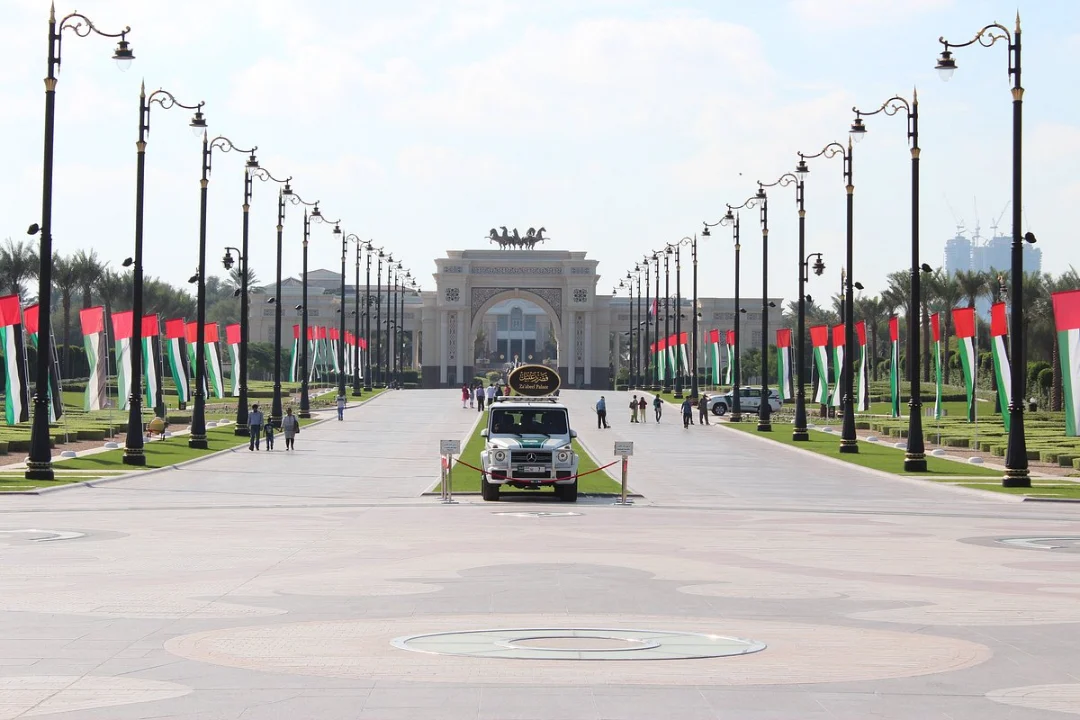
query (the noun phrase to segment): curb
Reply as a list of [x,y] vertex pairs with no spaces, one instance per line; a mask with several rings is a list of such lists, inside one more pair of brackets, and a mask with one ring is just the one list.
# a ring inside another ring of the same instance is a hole
[[[579,493],[578,498],[621,498],[621,493]],[[508,497],[519,497],[536,496],[536,494],[528,491],[501,493]],[[454,492],[452,496],[471,496],[480,497],[482,493],[478,492],[467,491],[465,492]],[[436,492],[426,492],[421,494],[421,497],[440,497],[442,493]],[[627,492],[627,498],[633,498],[644,499],[644,496],[640,494]]]
[[1080,499],[1076,498],[1066,498],[1044,497],[1040,497],[1022,496],[1022,502],[1060,503],[1080,503]]

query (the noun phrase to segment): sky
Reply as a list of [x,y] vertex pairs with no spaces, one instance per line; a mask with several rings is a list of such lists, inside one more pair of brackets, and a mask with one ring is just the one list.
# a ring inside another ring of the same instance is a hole
[[[393,3],[358,0],[185,0],[85,0],[76,7],[108,33],[130,24],[135,61],[124,73],[111,60],[114,40],[65,34],[57,95],[53,247],[62,254],[90,247],[115,267],[133,252],[139,85],[168,90],[186,105],[202,101],[210,130],[244,148],[257,145],[259,162],[277,177],[291,176],[294,190],[344,229],[393,252],[430,291],[435,259],[449,249],[484,248],[490,227],[547,227],[547,249],[582,250],[600,261],[598,293],[607,293],[643,255],[695,232],[794,167],[798,150],[812,155],[832,141],[846,143],[854,105],[865,110],[917,88],[920,103],[922,259],[940,266],[945,242],[961,224],[988,237],[997,217],[1008,235],[1011,188],[1011,99],[1005,46],[965,48],[954,53],[960,69],[944,84],[934,69],[941,35],[961,43],[990,21],[1013,25],[1018,5],[997,0],[568,0],[398,0]],[[1080,4],[1067,0],[1028,0],[1019,4],[1024,33],[1024,227],[1038,236],[1045,271],[1080,266],[1072,204],[1080,197],[1080,97],[1071,92],[1080,55]],[[0,185],[0,237],[25,238],[26,226],[40,220],[48,0],[4,0],[0,25],[0,132],[6,141]],[[190,112],[152,109],[146,159],[145,266],[146,274],[184,285],[198,260],[200,142],[188,127]],[[855,150],[855,278],[872,294],[885,288],[887,274],[910,263],[910,161],[903,118],[880,115],[867,119],[868,134]],[[845,193],[840,159],[817,159],[806,182],[807,252],[822,252],[828,270],[807,287],[817,297],[837,292],[844,255]],[[244,155],[215,152],[209,189],[207,254],[211,274],[220,274],[223,248],[240,244]],[[792,187],[770,190],[768,295],[797,297],[797,215]],[[256,182],[250,214],[250,262],[261,282],[273,278],[277,187]],[[699,245],[699,295],[730,297],[734,289],[731,231],[720,227]],[[761,297],[762,243],[754,211],[742,216],[742,295]],[[341,247],[328,225],[312,227],[309,268],[340,268]],[[283,275],[300,272],[302,224],[300,207],[287,207]]]

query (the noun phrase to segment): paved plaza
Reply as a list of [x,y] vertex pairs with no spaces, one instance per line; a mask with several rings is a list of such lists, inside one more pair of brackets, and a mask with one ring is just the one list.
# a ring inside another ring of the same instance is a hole
[[611,460],[613,440],[633,440],[630,487],[643,495],[632,508],[614,507],[609,499],[585,498],[575,505],[528,497],[494,504],[466,495],[451,507],[424,493],[437,481],[439,439],[467,437],[479,414],[461,408],[457,390],[387,392],[335,419],[302,430],[295,453],[232,451],[186,467],[43,495],[0,497],[0,718],[267,720],[404,720],[905,719],[1050,720],[1080,715],[1080,515],[1077,505],[1037,503],[881,475],[793,450],[721,426],[683,428],[671,405],[661,424],[628,424],[626,393],[606,393],[612,430],[595,430],[595,392],[565,391],[581,441],[601,460]]

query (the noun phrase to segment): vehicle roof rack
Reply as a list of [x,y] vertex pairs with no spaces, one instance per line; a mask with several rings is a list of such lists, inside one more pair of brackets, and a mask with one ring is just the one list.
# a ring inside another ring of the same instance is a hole
[[553,395],[543,396],[524,396],[519,395],[515,396],[500,396],[493,399],[495,403],[504,402],[543,402],[558,403],[561,399],[558,397]]

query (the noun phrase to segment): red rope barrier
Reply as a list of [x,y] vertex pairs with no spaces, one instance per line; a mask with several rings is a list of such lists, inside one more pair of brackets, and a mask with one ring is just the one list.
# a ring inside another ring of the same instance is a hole
[[[455,460],[455,464],[459,464],[479,472],[483,475],[489,474],[495,479],[509,482],[531,480],[528,478],[511,478],[500,473],[491,472],[487,473],[482,469],[465,462],[459,458]],[[619,463],[621,459],[588,471],[563,478],[548,479],[541,481],[548,483],[556,482],[558,480],[565,480],[576,479],[606,469]]]

